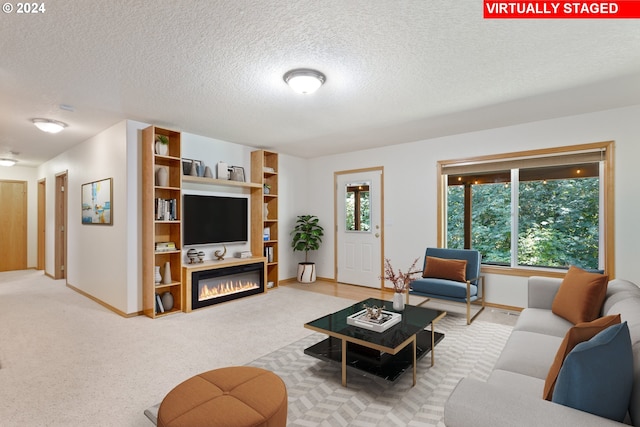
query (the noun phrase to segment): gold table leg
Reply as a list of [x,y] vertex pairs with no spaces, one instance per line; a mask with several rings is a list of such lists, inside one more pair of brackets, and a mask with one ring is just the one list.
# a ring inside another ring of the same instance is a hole
[[417,335],[414,335],[412,344],[413,350],[413,386],[417,385],[416,384],[417,372]]
[[344,339],[342,339],[342,386],[346,387],[347,383],[347,362],[346,364],[347,358],[347,341]]
[[435,354],[434,356],[435,350],[435,332],[434,325],[435,324],[431,323],[431,365],[433,368],[435,361]]

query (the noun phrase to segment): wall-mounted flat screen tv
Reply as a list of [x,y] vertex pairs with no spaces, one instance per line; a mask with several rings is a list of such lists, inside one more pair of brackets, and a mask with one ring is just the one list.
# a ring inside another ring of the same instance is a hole
[[183,195],[183,245],[188,245],[243,242],[248,242],[248,198],[200,195]]

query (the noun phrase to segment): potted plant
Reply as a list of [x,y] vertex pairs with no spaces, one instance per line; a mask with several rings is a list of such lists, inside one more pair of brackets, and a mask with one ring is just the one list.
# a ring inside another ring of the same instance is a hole
[[305,251],[305,261],[298,264],[298,271],[297,278],[300,283],[310,283],[315,282],[316,278],[315,262],[308,262],[308,252],[311,250],[318,250],[322,241],[321,237],[324,235],[324,229],[319,223],[319,219],[314,215],[299,215],[293,230],[290,234],[293,236],[291,245],[294,251]]
[[168,151],[168,147],[169,139],[167,136],[163,135],[156,135],[155,138],[155,148],[156,154],[161,155],[167,155]]

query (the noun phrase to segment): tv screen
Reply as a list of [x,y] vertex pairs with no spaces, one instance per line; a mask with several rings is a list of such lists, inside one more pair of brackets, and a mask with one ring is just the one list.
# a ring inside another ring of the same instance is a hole
[[243,242],[248,241],[248,198],[195,195],[184,195],[183,202],[183,245]]

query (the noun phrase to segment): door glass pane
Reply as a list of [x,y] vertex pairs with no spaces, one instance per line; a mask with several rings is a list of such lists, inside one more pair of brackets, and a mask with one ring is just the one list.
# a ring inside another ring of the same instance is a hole
[[348,231],[357,231],[368,232],[371,230],[370,207],[370,181],[365,182],[346,183],[345,194],[345,216],[346,220],[345,229]]

